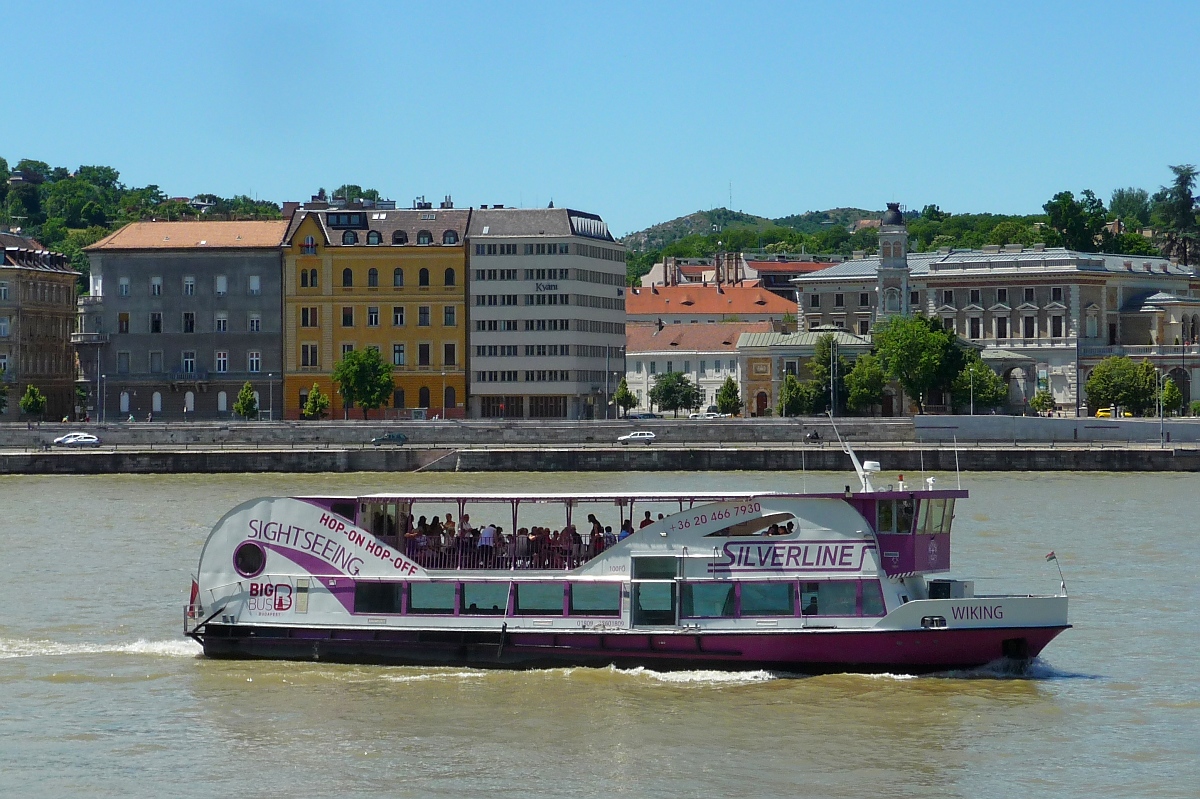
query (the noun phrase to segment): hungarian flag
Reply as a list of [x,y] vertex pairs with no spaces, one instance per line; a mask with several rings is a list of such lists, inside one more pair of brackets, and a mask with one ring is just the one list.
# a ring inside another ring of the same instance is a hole
[[198,594],[198,585],[197,581],[193,577],[191,584],[191,589],[190,593],[189,604],[195,605]]
[[1056,555],[1052,550],[1045,558],[1047,562],[1054,560],[1055,562],[1057,559]]

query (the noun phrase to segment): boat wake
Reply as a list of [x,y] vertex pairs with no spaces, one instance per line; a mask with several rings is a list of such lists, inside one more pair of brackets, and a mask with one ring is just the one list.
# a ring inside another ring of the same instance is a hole
[[0,639],[0,660],[6,659],[106,654],[148,655],[154,657],[198,657],[202,651],[200,646],[192,641],[182,640],[149,641],[142,639],[133,642],[114,644],[83,643],[73,644],[44,640],[18,639]]
[[1001,680],[1014,679],[1038,681],[1081,680],[1104,679],[1099,675],[1095,675],[1063,671],[1055,668],[1038,657],[1029,662],[1003,658],[976,668],[941,672],[929,675],[934,678],[953,679],[986,679]]
[[611,665],[607,670],[611,673],[635,677],[642,677],[665,683],[711,685],[717,686],[740,685],[768,682],[788,676],[766,670],[738,671],[699,670],[687,671],[658,671],[641,667],[630,669],[621,669]]
[[488,677],[489,673],[482,671],[453,671],[443,672],[439,671],[408,675],[396,675],[392,674],[384,675],[382,679],[388,682],[401,683],[417,682],[435,680],[450,680]]

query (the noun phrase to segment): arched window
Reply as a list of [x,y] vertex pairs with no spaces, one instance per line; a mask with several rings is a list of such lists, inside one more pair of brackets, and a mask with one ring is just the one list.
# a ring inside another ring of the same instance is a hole
[[355,232],[351,230],[347,230],[343,232],[342,241],[342,245],[352,245],[357,243],[357,236]]
[[900,304],[900,293],[897,289],[891,288],[885,292],[885,310],[889,312],[898,312]]
[[404,273],[402,268],[398,267],[394,269],[393,278],[393,287],[404,287]]
[[152,395],[152,412],[157,413],[161,413],[162,409],[162,394],[156,391]]
[[890,242],[883,242],[881,252],[883,258],[892,258],[892,246]]
[[375,267],[368,270],[368,287],[378,287],[379,283],[379,278],[378,271]]
[[195,393],[189,390],[185,395],[184,408],[185,412],[195,412]]
[[419,277],[418,286],[429,286],[429,270],[426,268],[421,268],[419,272]]
[[453,386],[446,386],[444,393],[444,408],[456,408],[456,394]]
[[456,245],[458,242],[458,235],[456,231],[452,230],[447,230],[443,233],[442,240],[442,245]]
[[423,408],[430,408],[430,391],[428,387],[421,387],[419,391],[419,396],[418,407]]
[[313,236],[306,236],[303,241],[302,248],[302,255],[316,255],[316,244]]
[[351,268],[345,268],[342,273],[342,287],[353,287],[353,272]]
[[130,412],[130,394],[126,391],[120,392],[119,404],[120,412],[124,414]]
[[395,230],[392,235],[392,245],[406,245],[408,242],[408,236],[406,231],[402,230]]
[[316,268],[310,270],[309,275],[309,287],[314,288],[318,287],[318,274]]
[[382,243],[382,235],[377,231],[372,230],[368,232],[367,239],[367,245],[378,245]]
[[217,412],[227,412],[227,393],[224,391],[219,391],[217,397]]
[[444,275],[444,286],[454,286],[456,278],[455,270],[452,268],[446,268]]
[[300,287],[305,288],[309,287],[309,271],[306,269],[301,269],[299,277],[300,277]]
[[431,232],[427,230],[422,230],[418,232],[417,241],[417,245],[428,245],[432,244],[433,238]]

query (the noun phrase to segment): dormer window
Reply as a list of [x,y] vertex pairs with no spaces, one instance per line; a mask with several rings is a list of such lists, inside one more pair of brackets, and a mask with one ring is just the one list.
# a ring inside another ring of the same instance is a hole
[[431,232],[427,230],[422,230],[418,232],[417,241],[417,245],[432,245],[433,239]]
[[342,236],[342,245],[352,245],[356,244],[358,240],[355,232],[351,230],[345,230]]
[[458,235],[456,231],[452,230],[447,230],[443,233],[442,240],[442,245],[456,245],[458,242]]
[[316,255],[316,244],[314,236],[306,236],[303,241],[301,253],[303,255]]
[[378,245],[382,243],[382,235],[377,231],[372,230],[367,233],[367,245]]
[[392,235],[392,245],[406,245],[408,242],[407,232],[402,230],[395,230]]

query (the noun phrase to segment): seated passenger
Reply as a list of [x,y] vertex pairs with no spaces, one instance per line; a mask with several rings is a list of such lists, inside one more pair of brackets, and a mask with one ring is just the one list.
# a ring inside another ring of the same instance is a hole
[[618,540],[632,534],[633,530],[631,520],[623,520],[619,535],[613,534],[610,527],[606,527],[605,534],[605,542],[606,548],[615,544]]
[[818,615],[818,607],[817,596],[813,594],[810,598],[807,605],[803,609],[803,615]]

